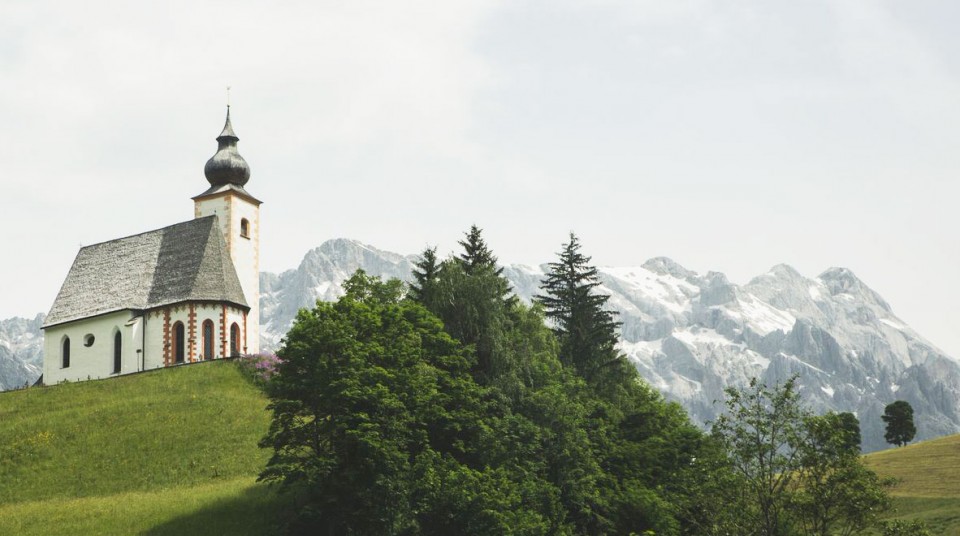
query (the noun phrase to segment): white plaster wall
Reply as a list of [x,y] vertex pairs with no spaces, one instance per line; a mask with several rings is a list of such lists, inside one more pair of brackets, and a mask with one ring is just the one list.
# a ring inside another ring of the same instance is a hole
[[[138,368],[137,351],[141,346],[139,322],[130,322],[134,317],[133,313],[127,310],[47,328],[44,333],[44,384],[52,385],[66,380],[75,381],[104,378],[114,376],[114,331],[118,329],[122,336],[121,356],[121,374],[133,372]],[[62,368],[62,343],[64,336],[70,337],[70,367]],[[86,335],[93,335],[95,340],[91,347],[83,346]]]
[[[120,375],[164,367],[164,308],[139,316],[128,310],[56,326],[44,330],[44,361],[44,384],[51,385],[65,381],[79,381],[117,376],[113,371],[113,346],[115,330],[119,330],[122,338]],[[226,355],[222,352],[221,338],[221,323],[222,305],[209,303],[195,303],[196,329],[193,350],[194,361],[202,361],[202,325],[207,318],[214,323],[214,360],[230,356],[229,337],[230,327],[234,322],[238,325],[241,335],[241,352],[244,352],[244,311],[228,305],[224,335],[227,341]],[[180,304],[169,307],[171,332],[176,321],[183,322],[188,345],[185,349],[185,362],[190,362],[189,332],[189,304]],[[61,347],[64,335],[70,338],[71,356],[69,368],[62,368]],[[89,347],[83,346],[87,334],[94,335],[94,344]]]
[[[260,295],[259,282],[259,234],[260,228],[259,207],[243,199],[236,197],[233,202],[233,208],[231,212],[231,253],[244,294],[250,309],[247,320],[247,353],[259,353],[259,299]],[[240,237],[241,221],[244,217],[249,223],[248,238]],[[241,330],[244,325],[240,322]]]
[[152,311],[146,314],[144,320],[144,339],[145,343],[143,361],[143,370],[148,370],[164,366],[163,355],[163,332],[164,318],[161,310],[157,311]]

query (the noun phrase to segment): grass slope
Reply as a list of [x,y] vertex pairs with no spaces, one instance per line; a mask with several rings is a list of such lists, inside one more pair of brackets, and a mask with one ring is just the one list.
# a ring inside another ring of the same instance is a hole
[[894,498],[896,511],[892,518],[916,518],[924,520],[935,534],[960,535],[960,435],[953,435],[911,445],[870,454],[865,457],[866,465],[882,476],[898,478],[899,482],[890,492]]
[[272,489],[254,483],[257,475],[269,454],[256,446],[270,424],[264,395],[246,380],[234,362],[212,362],[99,381],[70,384],[0,394],[0,534],[194,534],[267,534],[274,523],[279,499]]

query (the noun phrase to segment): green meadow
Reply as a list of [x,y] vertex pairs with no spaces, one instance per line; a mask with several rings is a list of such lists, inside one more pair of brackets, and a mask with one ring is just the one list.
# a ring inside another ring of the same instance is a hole
[[244,377],[235,362],[210,362],[111,379],[0,393],[0,534],[270,534],[278,524],[282,500],[274,488],[254,482],[269,453],[256,446],[270,424],[266,397]]
[[866,465],[881,475],[898,479],[898,483],[890,491],[893,498],[895,511],[885,518],[921,519],[926,522],[932,533],[940,535],[960,535],[960,435],[953,435],[898,448],[873,453],[865,457]]

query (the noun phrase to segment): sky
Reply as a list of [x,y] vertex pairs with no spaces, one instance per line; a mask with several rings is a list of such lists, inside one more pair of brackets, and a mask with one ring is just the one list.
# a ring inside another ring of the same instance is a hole
[[898,316],[947,353],[960,358],[960,254],[957,211],[960,170],[960,3],[949,1],[784,0],[416,1],[409,2],[193,0],[164,2],[3,0],[0,11],[0,318],[47,312],[80,246],[147,231],[192,218],[192,197],[208,187],[202,171],[223,125],[228,85],[240,151],[253,169],[247,189],[261,200],[261,269],[277,272],[296,267],[307,250],[340,236],[406,255],[432,245],[449,254],[471,224],[477,224],[502,263],[549,263],[573,230],[597,266],[628,266],[664,255],[697,272],[721,271],[739,285],[783,262],[812,278],[833,265],[846,267],[885,298]]

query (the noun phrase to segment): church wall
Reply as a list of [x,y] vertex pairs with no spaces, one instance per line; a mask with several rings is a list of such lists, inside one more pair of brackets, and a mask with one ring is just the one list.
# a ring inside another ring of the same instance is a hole
[[[178,304],[150,311],[147,315],[146,338],[147,351],[146,358],[146,369],[176,365],[173,344],[173,329],[177,322],[183,322],[185,339],[184,350],[184,363],[202,361],[203,344],[202,329],[204,321],[209,320],[213,322],[214,330],[214,360],[230,356],[229,339],[229,331],[232,324],[237,323],[241,330],[241,353],[245,353],[243,345],[243,334],[244,310],[233,306],[217,303],[195,302]],[[191,324],[193,327],[191,339]]]
[[[50,327],[44,330],[44,384],[51,385],[67,380],[72,381],[105,378],[118,375],[114,372],[114,335],[118,330],[121,335],[121,375],[139,370],[139,356],[138,349],[142,349],[141,324],[138,320],[131,321],[134,317],[133,312],[127,310]],[[62,345],[65,336],[70,338],[70,367],[62,368]],[[85,346],[86,338],[93,335],[92,345]]]

